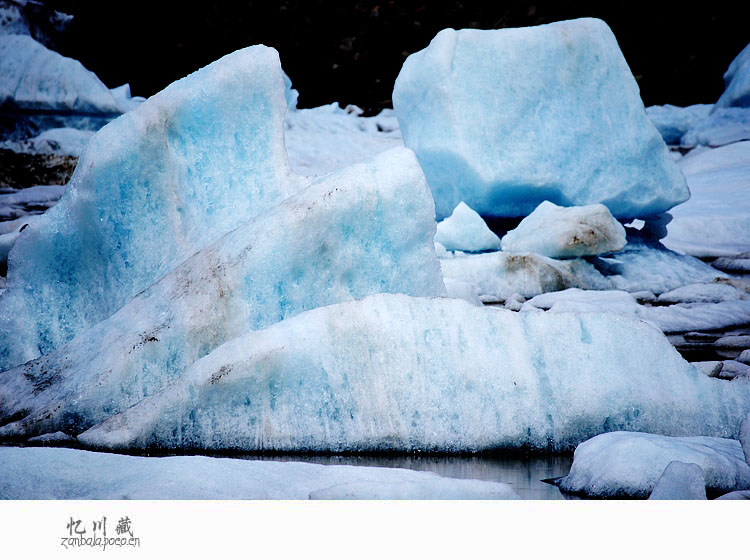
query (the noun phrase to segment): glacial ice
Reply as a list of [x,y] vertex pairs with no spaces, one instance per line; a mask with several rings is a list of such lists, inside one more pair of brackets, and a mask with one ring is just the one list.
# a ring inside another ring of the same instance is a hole
[[750,411],[741,424],[739,438],[743,452],[746,461],[750,466]]
[[716,108],[733,107],[750,107],[750,44],[748,44],[738,55],[733,61],[724,75],[725,90],[719,99],[716,104]]
[[611,214],[607,207],[602,204],[568,207],[560,207],[549,201],[544,201],[513,230],[508,232],[502,239],[502,250],[512,252],[530,252],[553,258],[566,258],[588,256],[593,256],[603,253],[621,251],[627,243],[625,229]]
[[655,500],[706,500],[706,484],[702,468],[694,463],[683,463],[679,461],[671,461],[656,483],[648,499]]
[[140,293],[109,318],[81,332],[73,341],[38,359],[0,374],[0,419],[22,418],[0,429],[7,437],[61,430],[76,433],[139,401],[181,374],[183,369],[226,341],[313,308],[381,292],[396,292],[419,296],[442,296],[446,294],[432,240],[435,229],[433,202],[423,174],[413,153],[402,146],[317,180],[314,184],[193,255],[155,284]]
[[95,131],[66,127],[64,128],[54,128],[46,130],[32,138],[19,141],[10,141],[0,144],[1,148],[10,149],[17,152],[67,155],[79,158]]
[[723,301],[729,301],[745,299],[750,299],[750,294],[747,293],[729,284],[723,283],[697,283],[683,286],[662,294],[657,298],[656,302],[669,304],[676,303],[693,303],[697,302],[706,303],[717,303]]
[[0,105],[4,110],[45,111],[116,114],[122,113],[111,92],[97,77],[76,60],[65,57],[47,48],[28,35],[0,35]]
[[0,300],[0,371],[48,352],[110,315],[189,256],[301,188],[303,180],[290,172],[284,146],[283,119],[286,111],[282,73],[276,50],[258,46],[237,51],[174,83],[139,106],[102,128],[90,141],[60,202],[24,231],[10,254],[8,288]]
[[684,135],[699,121],[708,117],[714,105],[709,104],[699,104],[685,107],[680,107],[671,105],[657,106],[649,106],[646,110],[647,115],[660,133],[667,144],[679,146]]
[[441,243],[446,250],[455,251],[455,250],[473,252],[477,252],[493,250],[499,250],[501,246],[500,240],[496,234],[492,232],[482,218],[472,209],[461,201],[453,211],[451,215],[438,223],[435,238],[435,243]]
[[475,451],[500,448],[569,449],[597,433],[621,429],[646,430],[667,434],[735,436],[750,404],[750,383],[732,383],[708,378],[684,361],[661,333],[646,324],[612,314],[566,314],[520,313],[471,305],[461,300],[378,294],[363,299],[316,309],[229,341],[189,367],[175,382],[78,436],[84,445],[113,449],[146,447],[294,451]]
[[678,164],[685,176],[692,193],[691,200],[671,210],[673,220],[668,226],[668,236],[662,241],[668,248],[684,252],[697,257],[729,257],[750,250],[750,142],[744,141],[714,149],[706,149],[696,153],[690,152]]
[[124,85],[111,89],[110,91],[121,113],[124,113],[134,109],[142,103],[146,99],[138,96],[132,97],[129,84],[122,84]]
[[272,499],[281,500],[332,499],[344,497],[348,499],[520,499],[510,485],[499,482],[445,478],[432,473],[396,468],[368,467],[207,457],[201,456],[144,457],[99,453],[70,449],[0,447],[0,499],[65,499],[69,500],[92,499],[122,500],[127,499],[155,500],[168,499]]
[[696,121],[681,139],[681,146],[688,148],[698,146],[705,146],[718,147],[744,140],[750,140],[750,108],[730,107],[715,110],[707,117]]
[[715,437],[669,437],[662,435],[618,431],[599,435],[579,445],[574,453],[574,461],[569,474],[558,481],[559,488],[566,492],[596,497],[617,498],[630,497],[647,498],[664,471],[672,461],[697,464],[703,469],[707,491],[714,494],[721,494],[733,491],[750,489],[750,467],[745,461],[738,440]]
[[416,152],[433,192],[438,220],[446,217],[462,199],[482,216],[505,217],[526,216],[545,199],[563,206],[603,203],[619,219],[657,215],[688,199],[689,192],[662,138],[647,117],[635,81],[609,28],[599,19],[580,19],[520,29],[440,31],[427,48],[408,57],[394,85],[393,101],[406,145]]

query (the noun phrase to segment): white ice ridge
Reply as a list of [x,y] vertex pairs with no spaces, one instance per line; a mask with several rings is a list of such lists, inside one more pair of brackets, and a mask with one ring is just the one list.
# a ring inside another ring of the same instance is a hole
[[27,35],[0,35],[0,107],[4,109],[19,110],[115,114],[122,112],[112,92],[90,71],[77,61],[63,56],[51,50]]
[[545,199],[564,206],[604,203],[618,219],[658,215],[689,198],[689,192],[659,132],[647,118],[636,83],[609,27],[601,20],[585,18],[520,29],[440,31],[427,48],[408,57],[394,85],[393,101],[406,146],[415,150],[434,195],[438,219],[444,218],[462,200],[483,216],[526,216]]
[[575,452],[574,461],[569,474],[557,483],[563,491],[597,497],[619,498],[628,497],[647,498],[664,471],[671,462],[693,463],[701,467],[704,473],[706,490],[716,495],[738,490],[750,489],[750,467],[745,461],[740,443],[736,440],[716,437],[669,437],[647,433],[616,432],[599,435],[579,445]]
[[317,180],[311,186],[231,232],[187,260],[104,321],[86,330],[66,345],[31,362],[0,374],[0,420],[20,415],[22,419],[0,429],[7,436],[64,430],[76,433],[133,404],[181,374],[183,369],[226,341],[310,309],[381,292],[395,292],[418,296],[443,296],[445,291],[432,240],[435,231],[434,206],[424,176],[413,153],[402,146]]
[[510,485],[497,482],[448,478],[432,473],[393,468],[369,467],[236,459],[198,456],[148,457],[128,456],[67,449],[25,448],[0,447],[0,499],[68,499],[150,500],[217,499],[296,499],[520,499]]
[[588,256],[593,256],[603,253],[621,251],[627,243],[625,229],[612,215],[604,204],[595,204],[583,206],[561,207],[549,201],[544,201],[513,230],[507,233],[502,239],[502,250],[513,252],[530,252],[554,258],[566,258]]
[[642,322],[611,314],[563,314],[521,313],[475,306],[461,300],[382,294],[313,310],[226,343],[190,367],[170,386],[78,436],[88,446],[115,449],[150,447],[253,450],[364,451],[475,451],[500,448],[570,449],[591,436],[612,430],[644,430],[673,435],[735,436],[750,404],[750,384],[710,379],[682,359],[661,333]]
[[438,223],[435,238],[435,242],[443,245],[449,251],[471,251],[475,252],[491,250],[498,250],[502,247],[500,240],[496,234],[492,232],[482,218],[476,212],[463,202],[460,202],[449,217]]
[[283,122],[286,111],[283,76],[276,50],[257,45],[237,51],[180,80],[106,126],[92,137],[60,202],[22,233],[9,256],[8,290],[0,299],[0,371],[51,351],[108,316],[192,254],[300,189],[304,181],[290,171],[284,146]]

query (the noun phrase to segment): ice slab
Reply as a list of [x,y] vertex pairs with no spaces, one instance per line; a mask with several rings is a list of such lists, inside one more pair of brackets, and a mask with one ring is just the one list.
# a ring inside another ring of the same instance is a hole
[[377,499],[520,499],[510,485],[498,482],[445,478],[432,473],[393,468],[322,465],[300,462],[259,461],[198,456],[142,457],[100,453],[69,449],[27,448],[1,447],[0,452],[0,499],[107,499],[112,500],[135,499],[147,500],[220,499]]
[[724,76],[725,90],[719,99],[716,104],[716,108],[733,107],[750,107],[750,43],[741,51],[737,57],[733,60]]
[[745,141],[721,147],[689,154],[679,162],[693,195],[689,201],[671,210],[673,220],[668,226],[669,235],[662,242],[669,248],[700,257],[730,257],[750,250],[750,142]]
[[685,107],[680,107],[671,105],[657,106],[649,106],[646,110],[647,115],[652,122],[660,132],[665,142],[670,145],[681,145],[681,139],[697,122],[708,117],[713,108],[713,104],[699,104]]
[[472,209],[461,201],[453,211],[451,215],[437,225],[437,232],[435,236],[435,242],[443,245],[446,250],[476,252],[492,250],[500,250],[501,246],[500,240],[496,234],[492,232],[482,218]]
[[750,108],[730,107],[726,108],[715,108],[709,116],[696,121],[682,138],[681,143],[683,147],[707,146],[718,147],[744,140],[750,140]]
[[519,294],[526,298],[532,297],[542,293],[562,290],[572,287],[588,289],[606,289],[610,287],[610,281],[597,271],[594,266],[581,259],[574,259],[562,261],[530,253],[511,253],[502,251],[440,260],[444,278],[458,280],[476,286],[480,295],[488,295],[503,301],[515,294]]
[[502,250],[512,252],[530,252],[554,258],[566,258],[598,255],[602,253],[621,251],[627,243],[625,229],[611,214],[604,204],[568,207],[560,207],[549,201],[544,201],[513,230],[507,233],[502,239]]
[[647,433],[620,432],[599,435],[579,445],[575,452],[574,461],[569,474],[558,482],[560,489],[566,492],[596,497],[615,498],[633,497],[647,498],[664,471],[672,461],[697,464],[703,469],[706,490],[716,495],[738,490],[750,489],[750,467],[745,461],[738,440],[714,437],[669,437]]
[[237,51],[176,82],[100,130],[91,139],[61,201],[22,233],[9,257],[8,290],[0,300],[0,371],[47,353],[107,317],[191,255],[301,188],[304,181],[289,170],[284,144],[283,120],[286,108],[281,67],[275,50],[260,45]]
[[394,85],[393,101],[406,145],[416,152],[432,190],[439,220],[449,215],[462,199],[482,216],[505,217],[528,216],[544,199],[565,206],[604,203],[617,219],[658,215],[689,198],[687,187],[658,131],[646,116],[637,85],[609,27],[598,19],[581,19],[519,29],[440,31],[427,48],[408,57]]
[[471,305],[461,300],[380,294],[359,300],[319,308],[230,341],[192,365],[170,386],[78,436],[85,445],[114,449],[147,447],[294,451],[476,451],[501,448],[568,449],[598,433],[620,429],[647,430],[674,435],[699,434],[735,436],[750,404],[750,383],[730,383],[708,378],[684,361],[660,332],[641,322],[611,314],[565,314],[521,313]]
[[295,173],[306,176],[319,176],[364,160],[394,147],[403,145],[398,124],[392,110],[383,110],[379,115],[371,117],[361,117],[362,110],[354,106],[340,107],[338,103],[309,109],[300,109],[288,112],[285,122],[285,141],[291,167]]
[[697,302],[706,303],[717,303],[723,301],[729,301],[746,299],[750,299],[750,295],[746,292],[732,285],[725,283],[697,283],[683,286],[662,294],[657,298],[657,302],[670,304],[675,303],[693,303]]
[[683,463],[679,461],[671,461],[657,481],[649,498],[655,500],[706,500],[706,484],[702,468],[694,463]]
[[133,404],[181,374],[183,369],[226,341],[313,308],[381,292],[395,292],[418,296],[445,296],[445,291],[432,240],[435,229],[433,202],[423,174],[413,153],[402,146],[317,180],[314,184],[200,251],[104,321],[80,333],[72,342],[38,359],[0,374],[0,417],[6,421],[14,416],[22,418],[0,429],[5,436],[20,436],[59,430],[76,433]]
[[91,72],[78,61],[63,56],[51,50],[27,35],[0,35],[0,107],[6,110],[45,111],[116,114],[122,113],[109,89]]

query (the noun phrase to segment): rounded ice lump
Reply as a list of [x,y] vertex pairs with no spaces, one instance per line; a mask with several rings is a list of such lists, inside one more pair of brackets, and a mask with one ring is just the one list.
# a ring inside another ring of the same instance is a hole
[[518,217],[527,215],[545,199],[563,206],[604,203],[619,220],[657,215],[688,199],[689,193],[683,177],[674,164],[662,137],[646,116],[637,85],[609,27],[599,19],[581,19],[521,29],[440,31],[427,48],[408,57],[395,83],[393,101],[406,145],[416,152],[435,198],[438,219],[446,218],[461,200],[485,217]]

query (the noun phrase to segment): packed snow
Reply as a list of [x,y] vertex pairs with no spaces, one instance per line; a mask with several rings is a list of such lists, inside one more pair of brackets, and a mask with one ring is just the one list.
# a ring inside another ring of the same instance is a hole
[[706,499],[706,483],[702,468],[694,463],[685,463],[678,461],[671,461],[656,483],[649,497],[650,500],[697,500]]
[[647,498],[670,463],[674,461],[697,464],[703,470],[706,490],[714,495],[718,495],[733,491],[750,489],[750,467],[745,461],[740,443],[736,440],[716,437],[671,437],[646,433],[624,432],[614,432],[599,435],[579,445],[576,449],[570,473],[558,481],[559,488],[566,492],[585,495],[590,497],[617,498],[630,497]]
[[434,243],[441,243],[446,250],[453,251],[481,252],[482,251],[497,250],[501,249],[501,242],[497,235],[491,231],[480,215],[464,203],[460,202],[453,211],[451,215],[438,224]]
[[[148,447],[293,451],[475,451],[503,448],[568,449],[603,430],[643,430],[674,435],[736,436],[750,403],[750,384],[710,379],[684,361],[660,332],[641,322],[613,314],[560,314],[520,313],[471,305],[461,300],[380,294],[360,300],[319,308],[230,341],[193,364],[171,385],[77,436],[84,445],[113,449]],[[0,428],[2,436],[19,435],[35,426],[19,422]],[[57,429],[42,417],[56,414],[49,406],[35,424],[47,431]]]
[[434,194],[438,219],[444,218],[462,199],[481,215],[499,217],[526,216],[545,199],[564,206],[604,203],[616,218],[637,218],[660,214],[690,197],[686,186],[660,134],[646,116],[637,85],[610,29],[599,19],[581,19],[520,29],[440,31],[427,48],[408,57],[394,85],[393,101],[407,148],[415,150]]
[[502,250],[512,252],[529,252],[555,258],[566,258],[598,255],[604,253],[621,251],[627,243],[625,229],[611,214],[604,204],[596,204],[584,206],[560,207],[549,201],[544,201],[513,230],[507,233],[502,240]]
[[510,485],[498,482],[445,478],[432,473],[393,468],[322,465],[300,462],[254,461],[238,459],[195,456],[139,457],[66,449],[0,447],[0,498],[31,500],[54,499],[162,500],[271,499],[279,500],[334,499],[519,499]]

